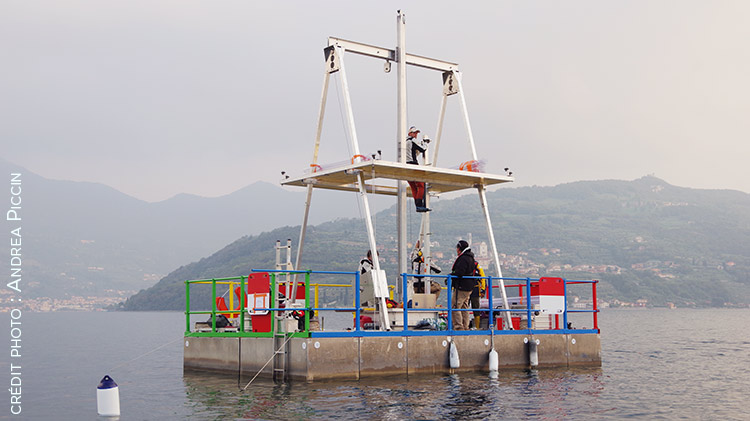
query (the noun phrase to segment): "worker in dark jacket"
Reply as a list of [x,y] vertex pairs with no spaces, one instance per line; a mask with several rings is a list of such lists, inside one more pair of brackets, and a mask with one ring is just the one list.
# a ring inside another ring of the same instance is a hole
[[[425,135],[423,141],[418,141],[417,137],[420,132],[415,126],[411,126],[409,130],[406,144],[407,152],[407,164],[419,165],[418,156],[423,155],[423,162],[426,158],[427,145],[430,141],[429,137]],[[428,212],[432,209],[427,208],[425,199],[426,191],[424,182],[414,181],[408,181],[410,186],[415,203],[417,212]]]
[[[452,308],[457,309],[468,309],[471,293],[476,284],[476,279],[469,279],[464,277],[473,276],[475,267],[474,255],[468,244],[465,240],[460,240],[456,246],[456,252],[458,256],[453,265],[451,275],[455,278],[452,278],[453,296]],[[453,330],[468,330],[471,318],[468,311],[452,312]]]

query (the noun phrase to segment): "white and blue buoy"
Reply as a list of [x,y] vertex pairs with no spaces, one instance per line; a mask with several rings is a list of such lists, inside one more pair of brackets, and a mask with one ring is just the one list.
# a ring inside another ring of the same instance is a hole
[[101,381],[97,388],[97,411],[100,416],[120,416],[120,410],[119,391],[118,386],[115,382],[109,375],[105,375]]

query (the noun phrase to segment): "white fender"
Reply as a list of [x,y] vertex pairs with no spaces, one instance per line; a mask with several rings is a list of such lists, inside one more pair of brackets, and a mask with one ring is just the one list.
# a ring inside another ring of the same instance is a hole
[[532,368],[536,368],[539,364],[538,353],[538,346],[537,340],[532,339],[528,342],[529,356],[529,363]]
[[499,360],[497,351],[494,348],[490,351],[489,356],[489,370],[492,371],[497,371],[499,366]]
[[452,341],[451,340],[450,349],[450,366],[452,369],[459,368],[460,366],[460,361],[458,351],[456,346],[454,342]]

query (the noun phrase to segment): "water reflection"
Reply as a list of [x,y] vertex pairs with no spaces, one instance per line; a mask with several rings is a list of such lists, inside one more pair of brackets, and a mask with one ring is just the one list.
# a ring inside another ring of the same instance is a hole
[[292,384],[277,384],[270,382],[257,380],[245,391],[240,390],[244,385],[243,380],[234,375],[191,371],[185,371],[183,377],[187,402],[196,418],[246,418],[251,419],[266,418],[266,414],[274,411],[276,407],[284,405],[291,394]]
[[278,419],[329,418],[363,419],[368,418],[389,419],[471,419],[532,417],[561,418],[590,415],[586,408],[594,403],[603,389],[600,369],[561,370],[548,369],[523,371],[499,371],[496,378],[490,378],[487,373],[464,373],[441,376],[427,375],[386,378],[369,378],[356,381],[342,381],[274,383],[266,379],[258,379],[245,391],[239,390],[249,379],[238,381],[237,376],[202,372],[184,372],[184,383],[188,404],[196,418]]
[[494,403],[488,396],[489,391],[485,386],[488,380],[487,377],[480,377],[473,374],[472,375],[462,374],[452,374],[445,377],[449,392],[444,402],[439,414],[441,418],[468,418],[472,419],[485,418],[494,413]]
[[[450,414],[476,414],[467,418],[522,419],[534,414],[540,418],[567,419],[701,419],[748,420],[747,393],[750,388],[750,332],[747,328],[750,309],[725,310],[721,309],[701,310],[687,309],[638,311],[609,309],[601,314],[603,368],[541,369],[535,373],[518,370],[501,370],[495,380],[486,373],[461,373],[455,376],[432,375],[308,384],[299,381],[286,386],[258,380],[244,392],[239,391],[237,375],[182,373],[183,346],[181,340],[164,347],[185,326],[183,313],[24,313],[26,325],[46,328],[24,330],[25,358],[34,363],[24,368],[25,403],[23,420],[90,419],[96,414],[96,400],[92,390],[105,372],[114,376],[120,387],[122,419],[179,419],[202,420],[233,419],[307,419],[334,418],[357,419],[437,419],[458,417]],[[155,349],[160,349],[110,373],[109,369]],[[478,408],[468,411],[463,408],[474,401],[466,396],[475,394]],[[81,349],[96,349],[103,358],[93,358]],[[245,373],[240,383],[243,387],[254,373]]]

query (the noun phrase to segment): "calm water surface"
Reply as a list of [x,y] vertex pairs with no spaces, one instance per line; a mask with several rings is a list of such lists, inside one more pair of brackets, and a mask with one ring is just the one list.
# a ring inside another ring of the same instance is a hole
[[[108,373],[119,383],[123,420],[305,419],[312,418],[369,419],[511,419],[532,418],[555,419],[750,419],[747,401],[750,397],[750,309],[606,310],[600,314],[603,364],[601,368],[545,369],[534,371],[513,370],[501,372],[496,380],[483,373],[436,376],[417,376],[353,381],[277,384],[259,380],[242,393],[237,386],[249,382],[252,373],[245,373],[239,381],[236,375],[182,373],[182,357],[184,317],[181,313],[23,313],[23,414],[16,419],[49,420],[96,420],[96,385]],[[0,405],[0,417],[9,419],[9,392],[5,391],[6,405]],[[8,351],[3,351],[2,370],[9,374]],[[8,338],[9,314],[3,314],[4,337]]]

